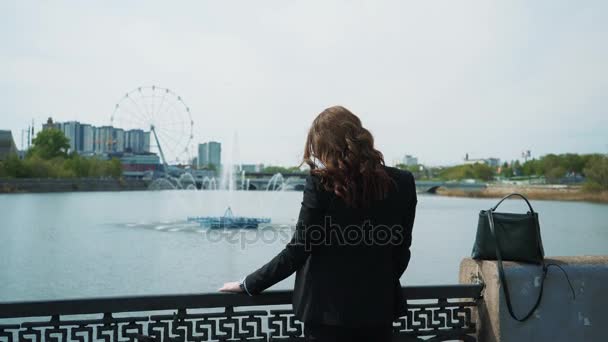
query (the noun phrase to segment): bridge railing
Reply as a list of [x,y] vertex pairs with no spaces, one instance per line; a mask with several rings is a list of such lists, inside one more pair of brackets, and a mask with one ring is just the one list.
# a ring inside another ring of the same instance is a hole
[[[269,291],[263,294],[251,297],[243,295],[217,293],[143,296],[0,303],[0,341],[134,341],[141,335],[151,336],[158,341],[303,341],[303,324],[294,317],[291,307],[291,291]],[[481,296],[482,285],[470,284],[466,285],[415,286],[402,288],[408,301],[408,313],[393,323],[396,340],[417,340],[448,341],[453,340],[476,341],[476,321],[473,310]]]

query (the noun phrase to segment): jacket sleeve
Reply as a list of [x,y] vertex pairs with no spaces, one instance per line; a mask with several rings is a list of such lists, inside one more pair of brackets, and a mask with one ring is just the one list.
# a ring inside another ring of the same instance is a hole
[[309,237],[312,230],[322,227],[324,221],[325,207],[326,204],[320,192],[318,178],[314,176],[308,176],[306,182],[298,220],[296,225],[296,229],[292,238],[282,251],[267,263],[257,270],[249,275],[243,280],[243,284],[248,294],[252,295],[257,294],[288,277],[301,267],[309,256],[311,246]]
[[397,242],[398,242],[393,248],[393,268],[396,279],[400,278],[406,269],[409,263],[411,255],[410,248],[412,240],[412,231],[415,218],[417,199],[415,182],[412,174],[408,172],[404,176],[405,180],[401,182],[399,186],[404,188],[399,190],[407,194],[400,228],[400,236]]

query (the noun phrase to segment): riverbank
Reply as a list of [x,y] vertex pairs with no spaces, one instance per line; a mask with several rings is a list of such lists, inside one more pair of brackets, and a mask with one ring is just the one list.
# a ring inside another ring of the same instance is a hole
[[0,193],[42,193],[65,192],[92,191],[123,191],[146,190],[148,187],[148,183],[142,180],[128,179],[102,178],[65,178],[61,179],[51,178],[2,178],[0,181]]
[[581,186],[537,185],[496,185],[490,184],[484,189],[477,191],[468,191],[460,189],[449,189],[441,187],[437,190],[437,194],[443,196],[477,198],[500,198],[512,193],[521,193],[530,199],[543,200],[574,201],[582,201],[600,203],[608,203],[608,191],[596,192],[588,192],[583,190]]

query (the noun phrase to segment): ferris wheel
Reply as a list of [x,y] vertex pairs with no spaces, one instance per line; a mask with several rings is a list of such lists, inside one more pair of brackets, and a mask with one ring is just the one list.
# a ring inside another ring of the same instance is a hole
[[155,86],[146,86],[137,88],[127,93],[123,97],[115,106],[111,119],[111,125],[115,128],[119,128],[126,131],[136,129],[149,132],[149,146],[151,152],[158,152],[165,166],[171,163],[188,163],[190,156],[189,149],[193,139],[193,122],[189,108],[180,96],[169,89]]

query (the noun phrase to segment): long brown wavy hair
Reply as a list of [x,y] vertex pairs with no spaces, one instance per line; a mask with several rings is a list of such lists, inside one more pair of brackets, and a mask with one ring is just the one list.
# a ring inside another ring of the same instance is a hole
[[374,139],[371,133],[363,127],[359,118],[347,109],[341,106],[335,106],[326,109],[315,118],[308,133],[302,162],[309,165],[311,173],[320,177],[321,183],[326,190],[334,193],[343,200],[350,207],[369,207],[373,201],[384,199],[393,185],[393,181],[384,168],[384,161],[382,153],[374,148]]

